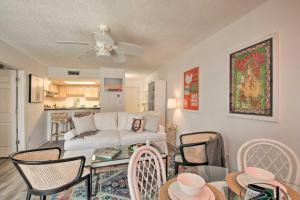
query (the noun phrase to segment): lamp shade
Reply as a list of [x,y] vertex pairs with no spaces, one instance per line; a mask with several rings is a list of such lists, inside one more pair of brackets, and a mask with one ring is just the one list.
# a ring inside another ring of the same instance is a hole
[[177,99],[175,98],[168,98],[168,100],[167,105],[168,109],[176,109],[177,107]]

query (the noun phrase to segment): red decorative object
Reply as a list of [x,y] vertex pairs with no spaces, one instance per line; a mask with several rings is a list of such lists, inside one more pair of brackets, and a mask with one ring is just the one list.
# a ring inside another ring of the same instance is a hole
[[192,69],[185,72],[184,73],[184,109],[191,110],[199,110],[199,67],[196,67]]

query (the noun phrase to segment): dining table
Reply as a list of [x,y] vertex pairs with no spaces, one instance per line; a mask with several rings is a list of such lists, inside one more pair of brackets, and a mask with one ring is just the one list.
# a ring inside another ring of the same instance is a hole
[[[237,181],[237,176],[244,172],[229,172],[228,168],[213,166],[202,165],[200,166],[195,166],[184,169],[181,173],[193,173],[198,175],[202,177],[206,181],[206,185],[214,194],[216,200],[242,200],[243,198],[242,192],[244,189]],[[300,185],[293,183],[289,183],[284,181],[280,181],[286,188],[289,196],[291,200],[300,200]],[[170,198],[168,191],[169,187],[172,183],[176,181],[177,174],[172,176],[169,176],[167,182],[162,185],[160,189],[160,200],[175,200]]]

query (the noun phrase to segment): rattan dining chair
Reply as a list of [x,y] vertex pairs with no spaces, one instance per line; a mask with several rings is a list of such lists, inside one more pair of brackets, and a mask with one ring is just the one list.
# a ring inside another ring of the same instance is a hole
[[175,174],[178,174],[179,166],[191,166],[204,165],[208,165],[208,161],[205,148],[209,140],[214,139],[217,135],[219,133],[210,131],[206,131],[204,132],[199,132],[184,134],[180,136],[180,141],[179,152],[178,152],[174,154],[175,170]]
[[159,192],[160,186],[166,182],[166,173],[164,163],[160,153],[153,147],[149,145],[146,145],[139,148],[132,154],[128,167],[128,182],[131,198],[133,200],[154,200],[159,199]]
[[91,195],[91,177],[90,170],[84,169],[85,157],[82,156],[64,159],[60,159],[61,149],[56,147],[54,148],[37,149],[31,150],[18,152],[11,155],[10,154],[10,158],[17,169],[21,175],[27,185],[27,195],[26,200],[30,199],[32,195],[40,196],[40,199],[45,200],[46,196],[54,194],[60,192],[69,188],[83,181],[87,182],[86,183],[87,189],[86,188],[87,195],[87,199],[90,199]]
[[270,139],[261,138],[257,139],[251,140],[245,143],[239,148],[237,156],[238,166],[238,171],[243,171],[247,167],[256,167],[265,169],[273,173],[277,179],[289,182],[290,183],[300,184],[300,164],[299,159],[295,153],[286,145],[278,141]]

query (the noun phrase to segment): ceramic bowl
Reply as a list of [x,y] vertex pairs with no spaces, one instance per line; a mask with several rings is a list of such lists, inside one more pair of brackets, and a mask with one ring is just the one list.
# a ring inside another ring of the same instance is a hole
[[205,184],[205,180],[200,176],[192,173],[182,173],[177,176],[177,180],[180,190],[187,195],[191,196],[195,196],[198,195]]
[[252,167],[249,167],[245,168],[245,173],[251,177],[257,179],[257,180],[266,181],[271,181],[275,179],[275,175],[272,173],[266,170],[260,168]]

